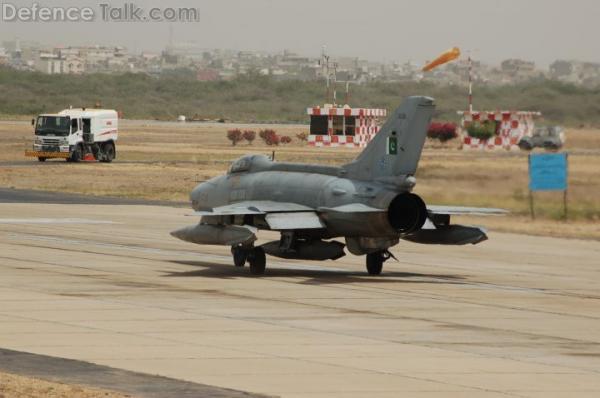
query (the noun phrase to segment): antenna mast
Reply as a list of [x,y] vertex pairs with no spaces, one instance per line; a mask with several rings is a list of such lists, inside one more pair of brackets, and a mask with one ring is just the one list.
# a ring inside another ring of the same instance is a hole
[[473,103],[472,82],[472,60],[471,55],[469,52],[468,61],[468,101],[469,113],[473,113]]
[[330,100],[331,88],[333,85],[333,95],[332,100],[334,106],[336,105],[337,99],[336,82],[337,84],[337,70],[338,64],[334,62],[330,64],[330,57],[326,51],[326,46],[323,46],[320,64],[323,69],[326,80],[326,90],[325,103],[328,103]]
[[336,106],[337,104],[337,92],[336,88],[337,80],[337,69],[338,65],[337,62],[334,62],[333,65],[333,105]]
[[329,57],[326,52],[326,46],[324,45],[322,46],[321,65],[322,69],[324,69],[324,73],[326,80],[326,89],[325,102],[326,104],[329,100],[330,79],[329,66]]
[[349,89],[350,81],[346,81],[346,85],[345,100],[345,105],[348,105],[349,103],[349,97],[350,97],[349,93]]
[[172,24],[170,24],[169,27],[168,46],[169,51],[173,51],[174,37],[174,29]]

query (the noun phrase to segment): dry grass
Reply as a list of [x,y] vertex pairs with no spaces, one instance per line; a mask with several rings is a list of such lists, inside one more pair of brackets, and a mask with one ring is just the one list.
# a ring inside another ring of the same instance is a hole
[[34,397],[57,398],[118,398],[131,397],[128,395],[76,385],[69,385],[61,383],[47,381],[35,378],[14,375],[0,372],[0,398],[30,398]]
[[[0,186],[22,188],[166,200],[187,200],[189,191],[199,182],[224,172],[232,160],[249,152],[269,154],[276,148],[276,160],[337,165],[348,162],[358,154],[359,150],[312,148],[295,140],[289,146],[268,147],[257,139],[251,147],[245,143],[233,147],[224,134],[232,126],[224,124],[167,124],[127,122],[123,124],[117,148],[119,161],[112,164],[70,164],[63,161],[51,161],[41,164],[23,159],[23,151],[31,140],[31,127],[25,123],[0,123],[0,182]],[[427,144],[417,175],[418,181],[416,190],[428,203],[501,207],[511,210],[512,216],[477,221],[497,229],[536,234],[600,239],[598,224],[600,215],[600,131],[587,129],[568,132],[567,148],[570,153],[569,223],[562,222],[562,193],[539,193],[535,194],[538,219],[532,223],[528,217],[529,209],[527,182],[527,154],[499,152],[487,153],[458,151],[458,142],[450,142],[444,146]],[[278,133],[294,137],[298,133],[307,131],[307,125],[247,126],[241,125],[241,129],[275,128]]]
[[596,129],[588,129],[575,129],[567,130],[567,134],[566,149],[575,149],[600,150],[600,131]]

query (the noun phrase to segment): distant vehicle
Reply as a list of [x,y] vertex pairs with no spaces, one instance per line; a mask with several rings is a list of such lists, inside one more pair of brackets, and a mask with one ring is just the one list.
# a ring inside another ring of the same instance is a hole
[[534,133],[530,136],[525,136],[519,141],[518,146],[523,150],[531,150],[535,148],[543,148],[547,150],[557,150],[561,148],[565,141],[565,134],[563,128],[559,126],[543,126],[535,129]]
[[[176,230],[171,233],[174,237],[196,244],[231,246],[234,265],[242,268],[248,261],[252,275],[265,273],[266,254],[286,259],[322,260],[335,260],[345,255],[344,248],[354,255],[366,255],[366,267],[369,274],[378,276],[382,271],[383,263],[394,255],[388,250],[402,239],[418,243],[454,245],[476,244],[488,239],[483,228],[450,224],[451,215],[475,215],[504,214],[503,210],[428,205],[417,195],[411,192],[416,183],[415,174],[435,106],[433,99],[426,97],[410,97],[396,110],[359,156],[352,162],[340,167],[321,165],[276,162],[263,155],[248,155],[234,161],[226,175],[216,177],[197,186],[191,193],[192,206],[200,220],[198,224]],[[262,229],[280,232],[280,239],[256,246],[257,232]],[[332,239],[344,237],[346,245]]]
[[110,162],[116,158],[116,143],[118,136],[118,113],[114,110],[78,108],[64,110],[56,114],[42,114],[32,120],[32,124],[35,128],[35,139],[32,150],[26,151],[25,155],[31,157],[37,157],[40,163],[52,158],[62,158],[72,162],[77,162],[87,157],[104,162]]

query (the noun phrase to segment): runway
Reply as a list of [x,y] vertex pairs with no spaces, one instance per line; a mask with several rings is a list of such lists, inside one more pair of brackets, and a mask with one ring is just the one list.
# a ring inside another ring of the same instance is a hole
[[[287,397],[600,397],[600,246],[598,242],[490,233],[490,240],[477,246],[455,247],[421,246],[404,242],[392,250],[400,262],[386,262],[382,277],[366,276],[362,257],[347,256],[335,262],[316,263],[269,258],[265,277],[251,277],[248,269],[233,268],[228,248],[193,246],[170,237],[169,231],[196,222],[187,208],[135,204],[66,202],[62,204],[0,203],[0,348],[84,361],[111,367],[248,392]],[[261,238],[272,239],[273,234],[261,234]]]

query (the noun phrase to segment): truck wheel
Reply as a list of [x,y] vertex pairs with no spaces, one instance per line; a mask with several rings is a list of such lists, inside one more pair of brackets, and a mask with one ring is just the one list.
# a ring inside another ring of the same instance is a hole
[[105,144],[103,150],[104,154],[104,158],[103,162],[109,163],[113,161],[115,157],[115,148],[113,143],[110,142]]
[[248,257],[248,260],[250,264],[250,270],[251,274],[256,275],[262,275],[265,273],[266,263],[266,258],[264,250],[259,246],[252,251]]
[[79,162],[82,158],[82,149],[80,145],[77,145],[73,150],[69,159],[71,162]]
[[521,150],[526,151],[530,151],[533,149],[531,145],[527,142],[523,141],[520,141],[518,144],[518,146]]
[[44,157],[38,157],[38,161],[41,162],[45,162],[46,160],[46,158]]

